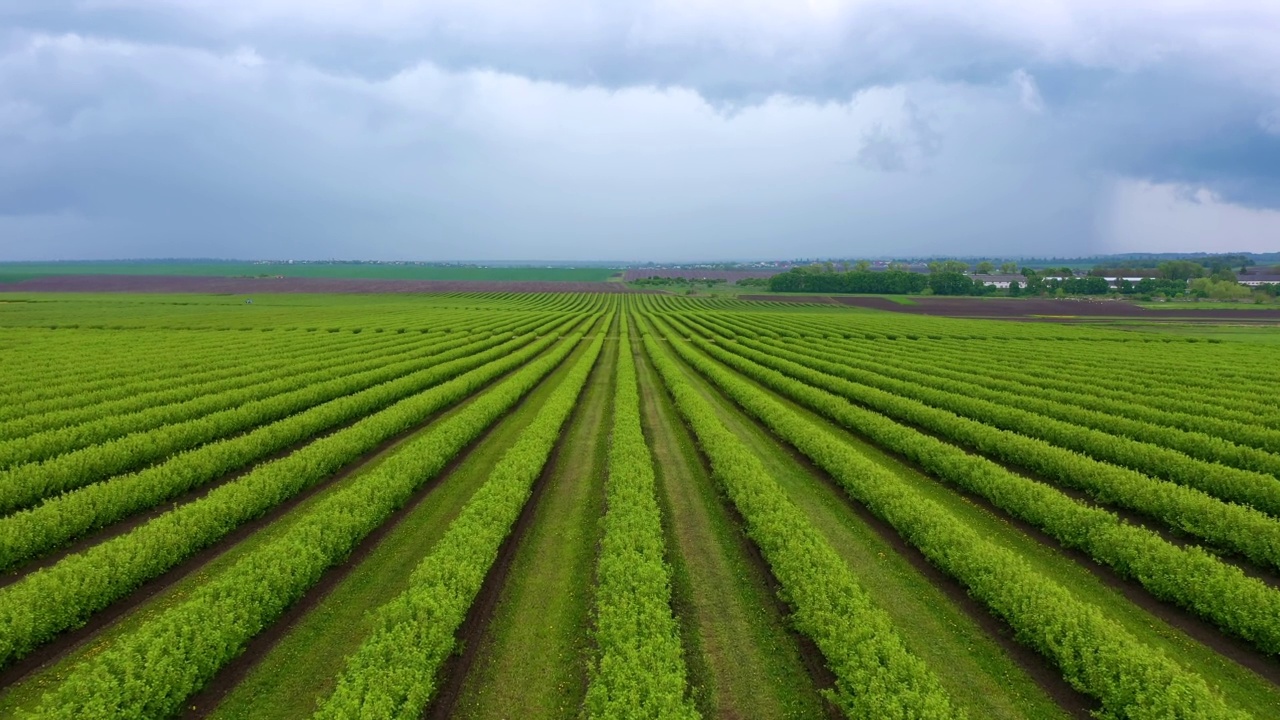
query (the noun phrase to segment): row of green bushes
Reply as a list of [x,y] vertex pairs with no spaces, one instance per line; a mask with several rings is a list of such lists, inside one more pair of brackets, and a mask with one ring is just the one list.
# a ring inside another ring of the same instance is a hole
[[[1260,464],[1247,457],[1231,457],[1237,450],[1226,450],[1202,457],[1249,469],[1264,471],[1269,467],[1276,468],[1273,453],[1280,453],[1280,432],[1266,427],[1215,417],[1216,406],[1199,402],[1196,414],[1141,404],[1130,397],[1121,397],[1114,393],[1095,393],[1091,387],[1077,387],[1072,391],[1037,385],[1038,375],[1002,367],[974,367],[971,356],[943,350],[940,354],[943,364],[936,359],[926,362],[889,347],[862,347],[856,352],[869,360],[892,358],[896,366],[948,380],[954,380],[974,388],[982,387],[1041,401],[1052,401],[1056,408],[1069,407],[1092,411],[1110,416],[1117,420],[1115,427],[1129,428],[1125,420],[1217,438],[1232,444],[1264,452],[1271,459]],[[817,341],[834,352],[845,355],[851,352],[851,346],[844,342]],[[1193,444],[1181,443],[1179,449],[1194,455]],[[1123,433],[1131,437],[1140,430],[1135,429]],[[1188,404],[1197,402],[1188,398]]]
[[711,406],[683,376],[683,372],[653,336],[642,331],[645,348],[711,465],[712,472],[745,521],[747,533],[760,549],[794,611],[791,620],[799,631],[814,640],[835,677],[835,690],[828,696],[849,718],[884,719],[931,718],[951,720],[963,716],[925,663],[907,650],[888,615],[877,607],[841,559],[771,477],[756,455],[720,422]]
[[603,329],[539,409],[535,417],[501,458],[484,483],[451,523],[438,543],[412,572],[408,588],[374,611],[373,629],[346,661],[333,693],[323,700],[314,717],[341,720],[352,718],[419,718],[435,691],[437,673],[455,645],[455,636],[500,550],[520,514],[599,355],[611,318],[606,318]]
[[[461,410],[401,446],[381,464],[319,499],[279,532],[209,578],[179,602],[154,615],[101,651],[86,657],[43,697],[37,716],[71,720],[112,717],[168,718],[184,707],[186,699],[206,683],[225,664],[242,652],[248,641],[272,623],[329,569],[349,556],[358,543],[407,502],[453,458],[505,414],[569,354],[582,336],[577,334],[535,360],[524,351],[485,367],[487,378],[477,377],[474,386],[455,385],[459,401],[486,381],[514,368],[521,368]],[[225,501],[218,503],[196,502],[179,510],[198,515],[207,524],[221,523],[237,514]],[[162,548],[185,548],[191,529],[171,520]],[[270,488],[244,489],[238,496],[251,503],[270,493]],[[131,566],[128,556],[103,564],[110,568]],[[533,353],[555,340],[549,337],[527,349]],[[6,611],[10,596],[0,593]]]
[[765,353],[738,344],[735,353],[874,410],[1015,466],[1024,468],[1067,487],[1085,491],[1101,503],[1137,512],[1221,547],[1237,552],[1266,567],[1280,567],[1280,522],[1254,508],[1223,501],[1204,492],[1147,476],[1137,471],[1109,464],[1016,432],[995,428],[909,398],[849,380],[844,367],[789,351],[774,349]]
[[[340,433],[349,438],[365,438],[351,446],[352,451],[375,446],[389,432],[393,434],[420,422],[432,406],[412,397],[456,376],[502,358],[533,340],[531,334],[515,338],[505,334],[447,343],[426,367],[400,378],[328,402],[244,434],[214,442],[171,457],[165,461],[131,474],[119,476],[49,499],[42,504],[0,519],[0,569],[9,569],[94,530],[117,522],[259,461],[325,431],[356,419],[361,421]],[[312,455],[338,460],[347,454],[334,454],[323,447],[347,441],[322,437],[313,448],[303,448],[294,454],[252,469],[251,473],[289,472],[301,482],[321,478],[329,463],[314,463]],[[384,418],[394,418],[392,422],[365,417],[399,400],[404,402],[388,410]],[[378,430],[363,435],[365,427]]]
[[[545,350],[556,338],[550,335],[521,349],[508,348],[505,355],[330,436],[214,490],[202,498],[176,508],[126,533],[64,558],[48,568],[41,569],[0,590],[0,666],[4,666],[86,619],[199,551],[225,538],[230,532],[316,484],[386,440],[437,411],[454,404]],[[425,437],[446,438],[429,432]]]
[[[237,406],[149,430],[135,433],[52,457],[42,462],[19,465],[0,472],[0,514],[6,514],[35,504],[48,497],[73,490],[119,474],[133,471],[180,452],[284,418],[319,404],[415,371],[424,365],[423,359],[416,357],[388,365],[374,361],[360,365],[364,369],[353,374],[340,367],[328,371],[329,380],[308,385],[271,397],[250,400]],[[116,432],[127,432],[127,421],[125,417]]]
[[[1221,438],[1151,424],[1041,398],[1033,394],[1010,392],[970,383],[944,380],[881,362],[859,360],[846,353],[823,352],[816,342],[802,344],[808,356],[844,367],[843,377],[923,402],[987,424],[1027,435],[1109,462],[1208,492],[1224,499],[1253,505],[1271,514],[1280,514],[1280,457],[1257,449],[1239,445]],[[746,344],[770,353],[779,344],[746,340]]]
[[[159,379],[136,385],[129,394],[110,400],[88,401],[88,396],[68,387],[67,395],[78,400],[78,404],[31,413],[0,421],[0,440],[10,440],[60,428],[68,428],[105,417],[137,413],[165,405],[179,405],[225,389],[264,382],[301,366],[301,372],[311,372],[333,362],[330,358],[349,358],[353,352],[381,353],[395,347],[407,347],[425,341],[440,342],[441,336],[415,336],[411,339],[391,338],[334,344],[330,347],[324,343],[294,343],[278,348],[237,348],[235,354],[242,359],[235,366],[218,371],[212,376],[191,372],[177,382]],[[186,354],[186,349],[179,347],[170,351],[175,355]]]
[[64,424],[0,442],[0,469],[36,462],[125,436],[146,433],[162,426],[184,423],[209,415],[329,383],[340,387],[342,380],[348,380],[347,386],[355,388],[378,383],[390,368],[405,369],[420,361],[423,346],[430,347],[430,341],[413,345],[387,347],[381,344],[350,348],[315,359],[319,353],[314,349],[304,358],[282,364],[272,363],[268,369],[254,372],[252,365],[240,376],[205,385],[202,393],[177,403],[158,403],[126,412],[104,408],[92,419],[85,422]]
[[1268,654],[1280,654],[1280,593],[1200,548],[1180,548],[1169,543],[1153,531],[1123,523],[1114,514],[1072,499],[1049,486],[1029,480],[979,456],[972,455],[942,441],[848,402],[844,397],[821,390],[791,368],[771,369],[743,356],[696,339],[695,344],[734,369],[863,436],[879,446],[908,458],[939,478],[982,496],[1004,511],[1043,530],[1069,548],[1080,549],[1125,577],[1137,581],[1158,598],[1175,603],[1205,618],[1227,632],[1246,639]]
[[1273,476],[1203,461],[1158,445],[1137,441],[984,400],[931,388],[922,384],[900,381],[851,367],[844,358],[800,345],[802,356],[774,345],[745,340],[743,344],[769,355],[791,359],[861,386],[875,388],[895,397],[914,400],[927,407],[945,411],[945,416],[963,418],[973,421],[967,428],[1001,429],[1014,438],[997,443],[989,438],[1007,436],[983,434],[977,429],[956,437],[969,446],[995,452],[1001,459],[1066,483],[1084,473],[1128,470],[1162,480],[1167,493],[1178,494],[1172,483],[1222,501],[1234,502],[1273,516],[1280,515],[1280,485]]
[[666,564],[661,512],[656,497],[656,481],[651,455],[642,430],[636,369],[630,342],[629,321],[620,322],[619,352],[614,391],[613,418],[603,531],[597,567],[596,606],[594,633],[598,655],[592,666],[585,704],[587,716],[596,720],[625,720],[631,718],[665,718],[690,720],[699,716],[687,698],[687,673],[677,625],[671,609],[671,568]]
[[921,551],[930,562],[965,585],[971,595],[1012,627],[1019,641],[1035,649],[1055,664],[1073,687],[1099,700],[1103,716],[1122,718],[1248,718],[1248,714],[1233,709],[1198,675],[1139,641],[1094,606],[1081,601],[1052,579],[1044,577],[1013,552],[989,541],[934,502],[918,494],[895,475],[874,463],[839,437],[796,413],[728,370],[697,354],[687,343],[672,337],[671,342],[681,356],[749,413],[831,475],[851,497],[893,527],[906,541]]

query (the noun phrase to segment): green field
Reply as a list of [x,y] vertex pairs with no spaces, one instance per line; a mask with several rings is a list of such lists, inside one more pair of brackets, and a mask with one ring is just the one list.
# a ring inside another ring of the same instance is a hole
[[609,280],[618,270],[607,268],[536,266],[518,267],[454,266],[376,263],[285,263],[211,262],[59,262],[55,263],[0,263],[0,282],[13,282],[45,276],[96,274],[205,276],[238,277],[279,276],[287,277],[401,280],[543,282],[552,281],[601,282]]
[[61,718],[830,718],[1280,718],[1280,327],[1098,321],[1080,324],[945,318],[829,305],[744,301],[719,288],[708,294],[489,293],[253,296],[5,293],[0,306],[0,717]]

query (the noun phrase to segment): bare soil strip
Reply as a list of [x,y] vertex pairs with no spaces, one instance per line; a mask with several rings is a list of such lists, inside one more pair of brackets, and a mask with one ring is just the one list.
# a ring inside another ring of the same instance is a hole
[[748,301],[801,303],[848,306],[902,313],[950,317],[1031,320],[1046,321],[1096,320],[1102,318],[1118,318],[1185,322],[1189,320],[1216,321],[1224,320],[1274,322],[1280,319],[1280,310],[1178,307],[1167,309],[1150,309],[1122,300],[1027,298],[983,298],[910,296],[914,304],[904,305],[884,297],[773,294],[769,295],[740,295],[739,299]]

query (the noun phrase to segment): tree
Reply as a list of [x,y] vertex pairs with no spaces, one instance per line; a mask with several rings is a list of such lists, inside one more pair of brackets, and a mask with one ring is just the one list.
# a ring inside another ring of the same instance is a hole
[[871,265],[870,261],[864,260],[859,260],[855,265],[855,270],[858,272],[865,272],[870,271]]
[[1239,284],[1234,280],[1221,280],[1213,278],[1199,278],[1192,281],[1189,286],[1190,292],[1198,297],[1219,300],[1239,300],[1248,298],[1252,294],[1250,288]]
[[936,295],[966,295],[975,294],[975,283],[967,276],[958,272],[931,273],[929,280],[929,286]]
[[994,264],[989,261],[984,261],[977,264],[976,272],[980,274],[991,274],[994,270]]
[[1022,285],[1016,281],[1012,281],[1009,286],[1009,296],[1013,297],[1017,297],[1022,295]]
[[1018,270],[1017,262],[1005,262],[1000,265],[1000,272],[1003,274],[1016,274]]
[[1164,279],[1184,281],[1201,277],[1205,274],[1205,268],[1198,263],[1184,260],[1174,260],[1160,263],[1157,268]]

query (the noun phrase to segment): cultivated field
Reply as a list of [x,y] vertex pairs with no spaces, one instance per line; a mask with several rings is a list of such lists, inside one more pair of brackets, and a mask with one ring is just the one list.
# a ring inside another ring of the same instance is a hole
[[961,319],[851,307],[634,294],[484,292],[401,295],[169,295],[0,293],[0,717],[65,718],[972,718],[1277,718],[1280,707],[1280,346],[1249,333]]
[[0,283],[22,281],[26,279],[90,275],[192,277],[264,277],[389,280],[500,282],[604,282],[620,271],[607,268],[571,267],[426,265],[416,264],[334,262],[283,263],[221,262],[217,261],[169,262],[123,262],[106,262],[0,263]]

